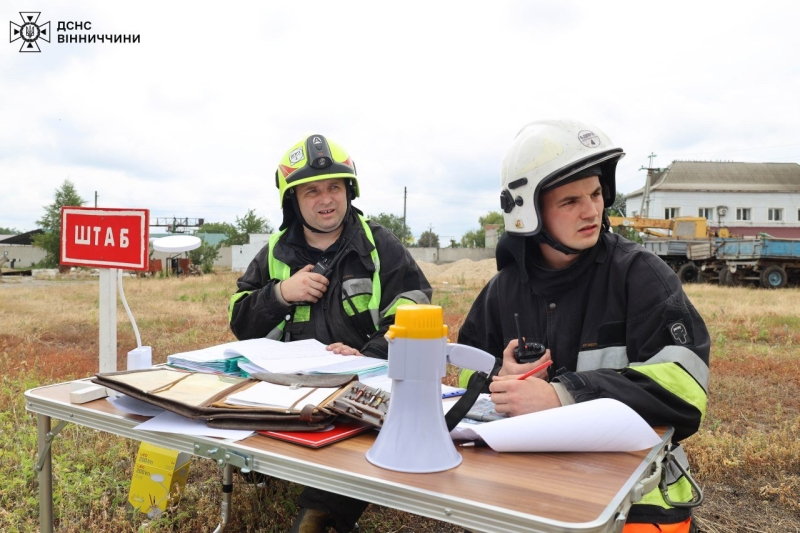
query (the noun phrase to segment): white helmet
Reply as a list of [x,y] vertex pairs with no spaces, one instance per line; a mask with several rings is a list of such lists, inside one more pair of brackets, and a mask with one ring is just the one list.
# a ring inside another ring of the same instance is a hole
[[548,233],[542,229],[540,202],[539,198],[541,191],[553,188],[584,177],[598,175],[603,189],[604,207],[609,208],[615,201],[615,171],[617,163],[625,154],[599,129],[581,122],[544,120],[529,123],[518,133],[503,160],[501,172],[501,207],[504,213],[505,230],[510,234],[520,236],[534,236]]

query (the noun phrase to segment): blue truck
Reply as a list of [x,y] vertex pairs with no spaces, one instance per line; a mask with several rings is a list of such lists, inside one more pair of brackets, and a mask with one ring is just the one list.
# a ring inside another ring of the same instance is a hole
[[800,239],[783,239],[763,235],[757,238],[659,239],[651,239],[643,241],[642,245],[660,257],[675,270],[682,282],[710,282],[717,281],[724,286],[733,286],[753,284],[766,288],[780,288],[790,285],[800,285]]
[[717,260],[725,264],[721,265],[719,280],[722,285],[737,285],[749,282],[754,282],[765,288],[781,288],[790,283],[794,285],[800,282],[800,239],[785,239],[766,236],[761,236],[756,239],[721,239],[717,245],[714,254]]

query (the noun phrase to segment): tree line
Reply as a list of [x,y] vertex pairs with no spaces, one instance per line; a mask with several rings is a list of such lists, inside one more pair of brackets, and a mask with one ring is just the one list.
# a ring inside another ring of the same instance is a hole
[[[381,213],[367,217],[386,228],[408,247],[426,247],[483,248],[486,244],[485,226],[494,224],[498,226],[498,239],[504,230],[502,212],[492,211],[478,218],[478,227],[466,232],[459,241],[452,239],[444,246],[440,243],[439,236],[431,230],[424,231],[415,241],[411,228],[404,222],[402,217],[391,213]],[[254,209],[249,209],[241,218],[237,216],[234,223],[222,222],[213,222],[205,223],[197,229],[197,233],[225,234],[225,239],[216,245],[208,244],[203,240],[201,246],[195,250],[188,252],[190,258],[206,272],[210,272],[214,261],[219,255],[219,247],[248,244],[250,234],[268,234],[275,231],[267,218],[257,216]],[[33,237],[33,244],[45,251],[47,257],[40,263],[40,267],[53,268],[59,264],[60,256],[61,208],[71,206],[83,206],[86,202],[77,192],[73,183],[68,179],[55,191],[53,203],[45,207],[45,214],[36,222],[44,232]],[[613,216],[625,216],[624,197],[621,193],[617,193],[614,204],[609,210]],[[0,234],[14,234],[19,232],[13,228],[0,228]]]

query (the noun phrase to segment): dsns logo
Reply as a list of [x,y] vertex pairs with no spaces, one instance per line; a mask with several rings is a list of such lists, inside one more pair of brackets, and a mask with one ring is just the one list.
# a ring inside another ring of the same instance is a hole
[[37,22],[41,12],[19,12],[24,24],[20,25],[10,21],[10,43],[22,38],[22,45],[19,52],[41,52],[37,42],[40,38],[46,42],[50,42],[50,21],[40,25]]

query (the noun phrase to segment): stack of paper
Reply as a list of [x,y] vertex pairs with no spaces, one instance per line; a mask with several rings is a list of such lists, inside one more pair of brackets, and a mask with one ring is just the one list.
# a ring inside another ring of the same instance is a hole
[[384,360],[362,356],[351,356],[336,354],[327,350],[325,344],[313,339],[285,343],[264,338],[232,343],[237,346],[229,346],[229,350],[244,358],[238,361],[239,368],[250,374],[258,372],[288,373],[357,374],[368,373],[377,371],[384,372],[388,363]]
[[171,355],[168,358],[168,365],[201,372],[222,373],[239,376],[245,376],[259,372],[284,373],[337,374],[357,374],[362,377],[386,372],[388,361],[364,356],[346,356],[328,351],[325,344],[313,339],[291,342],[289,343],[263,338],[228,343],[199,350]]
[[227,347],[237,344],[237,342],[233,342],[202,349],[179,353],[168,356],[167,363],[172,366],[189,370],[208,373],[220,373],[238,376],[243,375],[238,365],[238,361],[242,358],[234,351],[228,351]]

